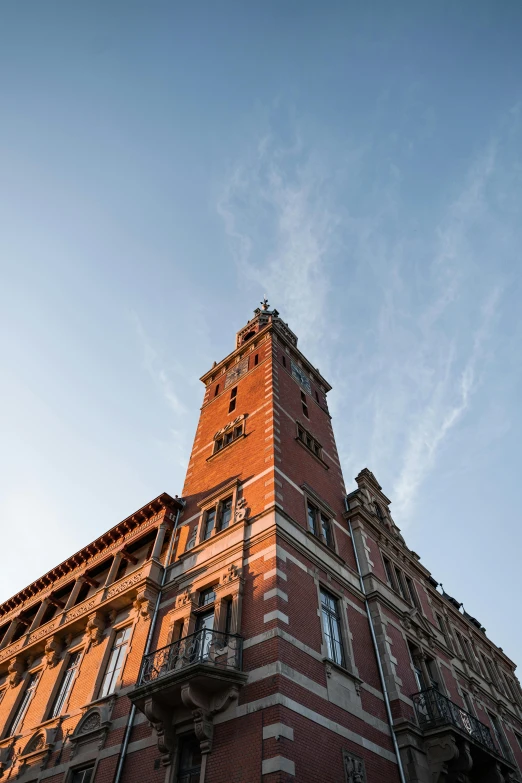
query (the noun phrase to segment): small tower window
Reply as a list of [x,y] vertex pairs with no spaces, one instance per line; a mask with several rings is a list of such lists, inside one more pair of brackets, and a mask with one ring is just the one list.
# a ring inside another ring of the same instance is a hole
[[220,386],[219,382],[215,387],[214,396],[217,396],[219,392]]
[[230,401],[229,408],[228,412],[230,413],[234,411],[236,407],[237,395],[237,387],[234,387],[231,391]]
[[301,390],[301,399],[303,412],[306,417],[309,418],[308,408],[306,402],[306,398],[305,394]]
[[286,358],[283,354],[282,359],[282,363],[285,368],[287,367],[286,360]]
[[259,354],[256,353],[254,359],[254,366],[257,366],[259,361]]

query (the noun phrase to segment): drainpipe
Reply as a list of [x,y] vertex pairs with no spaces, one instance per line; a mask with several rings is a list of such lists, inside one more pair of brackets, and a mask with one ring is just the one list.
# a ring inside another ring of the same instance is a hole
[[[156,601],[147,636],[143,657],[149,653],[155,628],[164,586],[166,581],[168,568],[172,554],[181,509],[178,508],[169,547],[163,568],[162,576]],[[133,727],[136,711],[136,706],[132,704],[127,723],[113,783],[120,783],[131,733]],[[184,507],[183,499],[182,503]]]
[[[351,521],[347,520],[355,558],[358,573],[361,592],[363,593],[365,606],[366,611],[380,679],[383,692],[388,722],[390,727],[392,740],[397,760],[400,779],[402,783],[406,783],[406,780],[399,749],[395,733],[393,720],[387,687],[382,666],[381,659],[372,618],[365,588],[359,559],[355,543]],[[346,511],[349,511],[347,497],[344,498]]]

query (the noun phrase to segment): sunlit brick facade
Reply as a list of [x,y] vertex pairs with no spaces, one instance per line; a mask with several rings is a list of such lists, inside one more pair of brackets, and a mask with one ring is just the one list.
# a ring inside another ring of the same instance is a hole
[[297,348],[297,338],[266,301],[237,335],[235,350],[203,376],[205,395],[181,498],[160,496],[0,606],[0,775],[4,781],[64,783],[345,783],[503,783],[522,779],[522,697],[513,662],[489,640],[479,622],[461,610],[459,602],[442,592],[417,555],[408,548],[390,514],[389,503],[374,475],[366,468],[356,478],[356,490],[346,493],[327,404],[329,384]]

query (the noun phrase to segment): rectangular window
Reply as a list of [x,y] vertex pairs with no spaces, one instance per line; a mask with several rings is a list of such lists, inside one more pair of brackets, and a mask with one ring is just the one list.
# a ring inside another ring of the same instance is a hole
[[214,602],[216,597],[215,591],[213,587],[200,591],[199,598],[199,606],[201,607],[206,606]]
[[332,549],[334,548],[331,521],[327,516],[321,513],[320,515],[321,529],[321,534],[324,541],[328,547]]
[[229,406],[228,412],[230,413],[234,411],[236,407],[237,397],[237,387],[234,387],[231,391],[230,401]]
[[466,709],[469,714],[474,715],[474,711],[470,696],[467,692],[463,691],[462,693],[465,706]]
[[229,526],[231,520],[232,512],[232,497],[228,497],[220,503],[220,515],[218,529],[219,531],[224,530]]
[[206,511],[205,514],[204,527],[203,540],[208,539],[211,535],[214,529],[215,523],[215,518],[216,512],[215,507]]
[[81,652],[79,651],[72,654],[69,659],[62,681],[51,710],[50,717],[53,718],[61,714],[63,708],[71,690],[74,679],[77,672],[81,657]]
[[284,367],[286,368],[287,364],[286,363],[286,359],[284,355],[282,357],[282,362]]
[[448,632],[444,618],[439,614],[435,612],[435,615],[439,628],[441,631],[447,644],[451,651],[453,651],[453,644]]
[[327,654],[330,659],[339,665],[344,666],[344,655],[342,642],[341,627],[338,611],[338,600],[329,593],[321,589],[320,593],[321,601],[321,611],[323,631],[327,649]]
[[309,418],[309,416],[306,398],[305,394],[301,390],[301,394],[302,408],[303,412],[306,417]]
[[114,640],[103,681],[100,693],[100,698],[108,695],[114,692],[123,667],[124,662],[130,636],[131,627],[129,626],[118,631]]
[[232,619],[232,599],[224,599],[225,608],[225,612],[224,633],[227,635],[231,633]]
[[399,593],[404,600],[407,600],[407,597],[403,579],[402,572],[395,566],[395,572],[396,582],[398,589]]
[[389,585],[394,589],[394,583],[391,562],[384,556],[382,556],[386,577]]
[[319,538],[331,549],[335,549],[334,542],[331,519],[309,501],[307,501],[307,519],[308,529],[310,533]]
[[307,509],[308,529],[312,534],[317,535],[316,524],[316,517],[317,509],[309,501],[307,504]]
[[505,756],[510,756],[509,751],[507,746],[507,742],[504,736],[499,719],[493,714],[488,712],[489,719],[493,728],[493,732],[498,745]]
[[496,679],[493,667],[493,665],[490,659],[484,656],[483,655],[483,660],[484,660],[489,677],[490,681],[495,685],[496,685]]
[[321,445],[311,434],[311,433],[304,429],[301,425],[297,423],[297,439],[307,447],[309,451],[310,451],[322,461],[322,449]]
[[409,597],[411,602],[413,606],[419,608],[419,604],[416,592],[414,586],[413,582],[410,577],[409,578],[406,574],[405,578]]
[[258,354],[255,354],[254,361],[254,366],[258,366],[259,356]]
[[78,769],[72,771],[71,779],[71,783],[91,783],[94,768],[94,764],[89,766]]
[[218,383],[215,388],[214,396],[217,396],[219,392],[220,386],[220,384]]
[[217,434],[214,441],[213,455],[217,453],[243,435],[243,424],[239,424],[233,427],[229,425],[221,430]]
[[319,396],[317,391],[315,391],[315,394],[317,402],[320,403],[320,401]]
[[201,765],[202,761],[200,744],[195,735],[186,735],[180,739],[180,747],[179,762],[177,778],[177,783],[199,783],[201,771]]
[[10,736],[15,735],[21,726],[29,705],[37,686],[41,672],[39,671],[31,674],[21,700],[11,721],[10,726],[5,736]]

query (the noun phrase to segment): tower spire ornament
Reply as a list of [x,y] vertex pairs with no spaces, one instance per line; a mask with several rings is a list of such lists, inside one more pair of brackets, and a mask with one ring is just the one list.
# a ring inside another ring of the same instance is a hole
[[266,311],[269,309],[269,305],[267,297],[265,296],[262,302],[260,302],[261,305],[263,310]]

